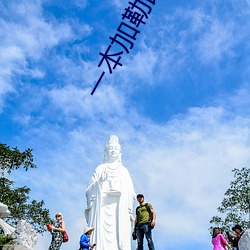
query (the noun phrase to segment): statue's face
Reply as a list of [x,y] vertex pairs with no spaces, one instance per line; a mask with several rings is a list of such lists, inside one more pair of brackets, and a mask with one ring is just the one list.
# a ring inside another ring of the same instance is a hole
[[117,159],[121,151],[120,150],[120,145],[116,143],[109,143],[107,152],[108,150],[108,155],[110,159]]

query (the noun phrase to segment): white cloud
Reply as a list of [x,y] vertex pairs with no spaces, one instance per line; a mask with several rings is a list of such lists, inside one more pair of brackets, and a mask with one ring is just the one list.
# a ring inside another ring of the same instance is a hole
[[[29,60],[34,60],[33,63],[40,59],[44,54],[46,49],[53,47],[63,40],[71,38],[73,34],[69,25],[65,24],[58,24],[53,22],[52,20],[48,21],[42,16],[42,10],[39,1],[28,3],[24,1],[19,2],[15,4],[11,2],[2,6],[3,10],[3,13],[12,13],[6,18],[0,18],[1,29],[0,36],[1,41],[0,50],[0,65],[1,69],[0,74],[1,88],[0,93],[1,97],[10,91],[15,91],[14,85],[18,84],[17,80],[14,84],[13,78],[16,74],[21,75],[30,75],[35,78],[40,78],[44,76],[44,72],[35,66],[29,65]],[[3,108],[3,103],[0,103],[0,107]]]
[[[41,56],[45,49],[58,44],[61,40],[68,39],[73,35],[70,28],[67,24],[60,24],[54,23],[51,19],[49,23],[42,15],[42,10],[41,5],[37,3],[29,4],[24,1],[14,6],[10,5],[8,10],[12,13],[11,20],[1,20],[1,24],[2,30],[1,32],[3,41],[1,46],[17,46],[27,57],[38,58]],[[15,20],[18,19],[18,22]]]
[[[131,52],[130,56],[125,54],[121,62],[123,65],[122,67],[116,68],[115,74],[112,75],[113,78],[109,77],[109,81],[115,84],[119,82],[120,87],[120,91],[124,91],[127,93],[134,91],[142,86],[149,85],[154,85],[158,83],[154,81],[154,79],[156,73],[155,71],[157,68],[160,56],[158,52],[153,49],[148,47],[144,44],[143,44],[140,51],[136,52],[137,51]],[[131,81],[132,78],[135,81]],[[136,86],[135,84],[136,81]]]
[[112,0],[112,5],[114,5],[120,13],[121,14],[123,14],[124,10],[124,8],[128,6],[128,2],[124,0],[114,0],[113,2]]
[[74,4],[80,8],[82,9],[86,7],[87,3],[87,0],[74,0]]
[[111,117],[114,114],[124,115],[123,104],[123,96],[113,88],[107,85],[104,87],[99,87],[98,91],[94,95],[90,95],[92,90],[93,89],[87,88],[78,88],[74,86],[70,85],[62,89],[56,89],[49,91],[48,95],[51,99],[53,106],[57,107],[67,115],[71,117],[76,115],[76,116],[95,119],[98,114],[105,115],[107,119]]
[[144,30],[146,39],[144,39],[148,48],[157,52],[155,56],[158,60],[158,71],[154,70],[154,71],[158,77],[160,72],[168,78],[170,75],[179,74],[180,69],[185,71],[193,61],[200,62],[207,65],[216,65],[221,61],[227,58],[235,56],[235,50],[243,38],[242,32],[236,29],[239,24],[236,19],[230,19],[223,16],[215,11],[210,11],[201,4],[199,7],[187,9],[181,8],[177,8],[175,13],[166,15],[161,19],[157,18],[150,20],[146,30]]
[[205,14],[202,10],[202,9],[198,8],[200,9],[195,9],[192,11],[187,12],[186,15],[189,19],[190,17],[190,26],[192,33],[194,33],[198,32],[198,33],[203,29],[207,22],[209,22],[211,17],[210,16]]
[[219,61],[226,56],[232,56],[233,48],[235,46],[236,42],[236,37],[232,34],[234,34],[234,30],[231,24],[223,24],[217,21],[213,21],[208,29],[200,38],[197,43],[198,49],[199,54],[201,55],[201,59],[204,63],[208,63],[214,61]]

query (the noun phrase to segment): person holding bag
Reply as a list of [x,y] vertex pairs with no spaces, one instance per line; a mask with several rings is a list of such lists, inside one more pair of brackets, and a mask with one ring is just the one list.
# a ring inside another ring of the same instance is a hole
[[63,240],[63,233],[64,233],[66,229],[65,222],[62,220],[63,216],[61,212],[57,212],[55,216],[56,220],[56,222],[54,226],[52,225],[49,226],[48,230],[51,232],[52,236],[51,244],[50,245],[49,250],[60,250]]
[[232,248],[228,242],[226,240],[218,227],[215,227],[214,229],[213,227],[212,243],[214,245],[213,250],[224,250],[226,249],[225,246],[229,247],[227,248],[231,250],[232,250]]

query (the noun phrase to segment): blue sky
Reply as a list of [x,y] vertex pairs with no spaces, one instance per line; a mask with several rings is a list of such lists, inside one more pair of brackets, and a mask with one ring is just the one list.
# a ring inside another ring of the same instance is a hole
[[[152,8],[145,25],[140,23],[134,46],[128,53],[124,52],[121,56],[122,67],[118,66],[110,75],[105,64],[98,68],[101,57],[99,53],[104,53],[116,33],[129,2],[124,0],[102,1],[75,0],[69,1],[58,0],[10,1],[0,0],[0,134],[1,142],[21,149],[32,148],[38,168],[27,173],[19,170],[10,177],[15,180],[17,186],[26,185],[32,189],[31,198],[43,199],[53,215],[60,210],[63,214],[71,240],[63,245],[62,249],[77,249],[80,236],[85,226],[84,213],[86,205],[85,188],[96,166],[103,161],[104,147],[110,135],[115,134],[119,136],[123,152],[123,162],[130,172],[137,193],[144,193],[147,201],[152,203],[157,214],[157,224],[153,235],[157,250],[196,249],[212,249],[211,240],[208,230],[210,218],[214,215],[233,176],[231,169],[249,166],[250,152],[250,87],[249,47],[250,31],[250,0],[225,0],[182,1],[172,0],[156,1],[155,5],[148,3]],[[50,233],[45,233],[38,241],[37,250],[47,249],[50,242]],[[106,72],[94,94],[90,94],[103,70]]]

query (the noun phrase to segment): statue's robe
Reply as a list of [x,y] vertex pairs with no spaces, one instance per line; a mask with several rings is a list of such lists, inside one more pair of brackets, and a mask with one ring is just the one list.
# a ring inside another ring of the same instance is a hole
[[91,243],[97,243],[95,250],[131,250],[131,230],[133,223],[133,206],[135,198],[135,193],[131,177],[128,171],[121,163],[117,163],[116,167],[109,168],[110,164],[106,163],[98,166],[92,176],[86,190],[87,208],[85,211],[85,215],[88,226],[95,228],[91,236]]

